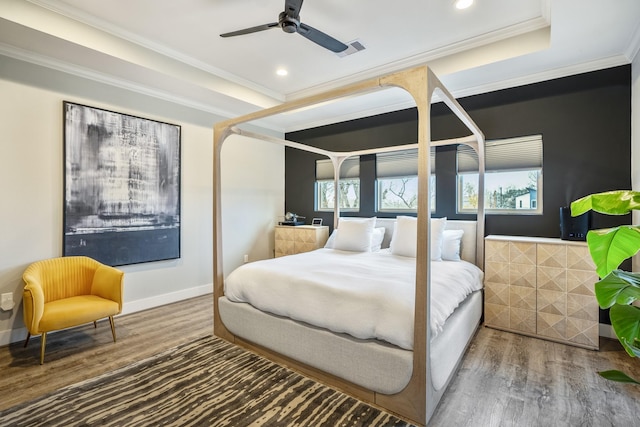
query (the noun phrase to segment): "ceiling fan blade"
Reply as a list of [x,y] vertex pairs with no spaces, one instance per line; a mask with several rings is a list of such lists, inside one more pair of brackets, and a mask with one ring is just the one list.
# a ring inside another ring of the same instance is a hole
[[285,0],[285,8],[284,12],[289,16],[291,16],[297,18],[299,17],[299,13],[302,6],[303,0]]
[[239,30],[222,34],[219,36],[224,38],[229,37],[247,34],[267,30],[272,28],[279,27],[279,22],[271,23]]
[[309,40],[319,45],[336,53],[342,52],[348,48],[347,45],[320,31],[306,24],[300,23],[298,33]]

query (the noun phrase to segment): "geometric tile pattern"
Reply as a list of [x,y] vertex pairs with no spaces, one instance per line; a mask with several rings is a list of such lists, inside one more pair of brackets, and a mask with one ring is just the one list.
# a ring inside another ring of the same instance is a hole
[[545,313],[563,316],[566,317],[567,313],[567,293],[549,290],[538,289],[537,294],[537,311],[540,313]]
[[509,290],[510,288],[508,284],[491,282],[485,282],[485,302],[491,304],[497,305],[501,305],[507,307],[509,306]]
[[567,270],[563,268],[553,267],[547,267],[539,266],[537,269],[537,288],[542,289],[555,291],[566,292],[567,288]]
[[537,244],[537,265],[541,266],[566,268],[567,266],[566,262],[567,258],[566,245],[546,244]]
[[575,246],[567,246],[567,268],[572,269],[579,270],[594,271],[595,267],[587,246]]
[[581,270],[567,269],[567,292],[574,294],[589,296],[594,296],[594,285],[598,280],[598,276],[595,270]]
[[314,226],[275,226],[275,256],[277,257],[311,251],[324,246],[328,237],[328,226],[322,226],[318,227]]
[[485,280],[489,282],[501,283],[505,284],[509,284],[509,264],[502,262],[488,262],[488,260],[485,264]]
[[597,299],[593,296],[589,296],[567,293],[567,316],[572,318],[581,319],[592,321],[599,321],[599,313]]
[[492,240],[490,241],[486,241],[485,246],[485,262],[492,262],[509,263],[509,241],[496,241]]
[[510,321],[510,329],[521,331],[526,333],[535,334],[536,330],[536,311],[514,308],[510,308],[509,315],[510,313],[509,323]]
[[511,286],[509,289],[509,293],[510,307],[512,307],[534,311],[536,311],[536,289],[516,286]]
[[508,305],[492,304],[487,302],[485,305],[485,310],[484,314],[485,318],[485,322],[487,325],[491,325],[495,327],[509,329],[509,309]]
[[566,340],[566,329],[567,321],[565,316],[538,312],[537,315],[537,334],[545,337],[560,340]]
[[536,243],[518,242],[510,242],[509,249],[509,262],[512,264],[521,264],[536,265]]
[[485,325],[541,337],[547,339],[597,349],[599,345],[599,310],[594,294],[594,284],[598,279],[586,242],[569,242],[558,239],[526,238],[519,237],[511,239],[507,236],[500,236],[494,240],[489,236],[485,241]]
[[597,322],[590,321],[586,320],[569,317],[567,319],[567,329],[566,334],[569,341],[594,348],[599,348],[599,326]]
[[535,289],[537,280],[536,275],[536,265],[520,264],[509,264],[509,281],[507,282],[513,286],[517,286],[533,288]]

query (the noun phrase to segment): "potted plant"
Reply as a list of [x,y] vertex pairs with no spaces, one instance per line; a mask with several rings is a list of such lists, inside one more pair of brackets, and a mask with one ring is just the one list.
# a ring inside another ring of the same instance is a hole
[[[604,309],[609,308],[612,327],[620,342],[631,357],[640,357],[640,309],[635,302],[640,300],[640,273],[626,271],[619,269],[620,264],[640,251],[640,226],[632,225],[622,225],[614,228],[588,231],[587,244],[600,279],[595,285],[595,294],[600,307]],[[640,208],[640,192],[625,190],[618,190],[590,195],[573,202],[571,206],[572,216],[578,216],[590,210],[608,215],[623,215]],[[640,382],[617,370],[598,372],[603,377],[615,381],[639,384]]]

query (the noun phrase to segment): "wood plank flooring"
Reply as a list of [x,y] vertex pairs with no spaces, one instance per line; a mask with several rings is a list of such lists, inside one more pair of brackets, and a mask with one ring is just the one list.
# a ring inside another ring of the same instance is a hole
[[[640,387],[609,382],[596,375],[596,370],[619,369],[640,378],[640,360],[629,358],[615,340],[601,339],[601,351],[592,351],[481,327],[468,351],[463,363],[436,411],[429,426],[640,426]],[[208,295],[116,318],[117,343],[112,342],[108,322],[99,322],[97,330],[90,325],[49,334],[44,366],[38,365],[40,339],[35,336],[25,350],[21,342],[0,348],[0,410],[60,388],[148,357],[172,347],[212,333],[212,297]]]
[[44,366],[39,364],[40,337],[32,337],[27,348],[23,349],[23,341],[0,348],[0,410],[45,394],[65,386],[84,380],[149,357],[173,347],[213,333],[213,299],[210,294],[176,303],[115,318],[117,342],[113,342],[108,319],[98,322],[97,329],[91,324],[48,334]]
[[640,426],[640,386],[615,383],[601,378],[595,371],[619,369],[640,379],[640,360],[628,357],[617,340],[601,339],[599,352],[482,327],[478,331],[455,378],[446,392],[430,425],[441,426]]

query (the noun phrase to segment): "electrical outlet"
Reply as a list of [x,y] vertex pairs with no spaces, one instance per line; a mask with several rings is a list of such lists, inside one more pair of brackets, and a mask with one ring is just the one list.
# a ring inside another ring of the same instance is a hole
[[14,309],[13,293],[2,293],[0,299],[0,309],[7,311]]
[[248,254],[245,254],[244,257],[244,263],[248,263],[249,262],[249,258]]

